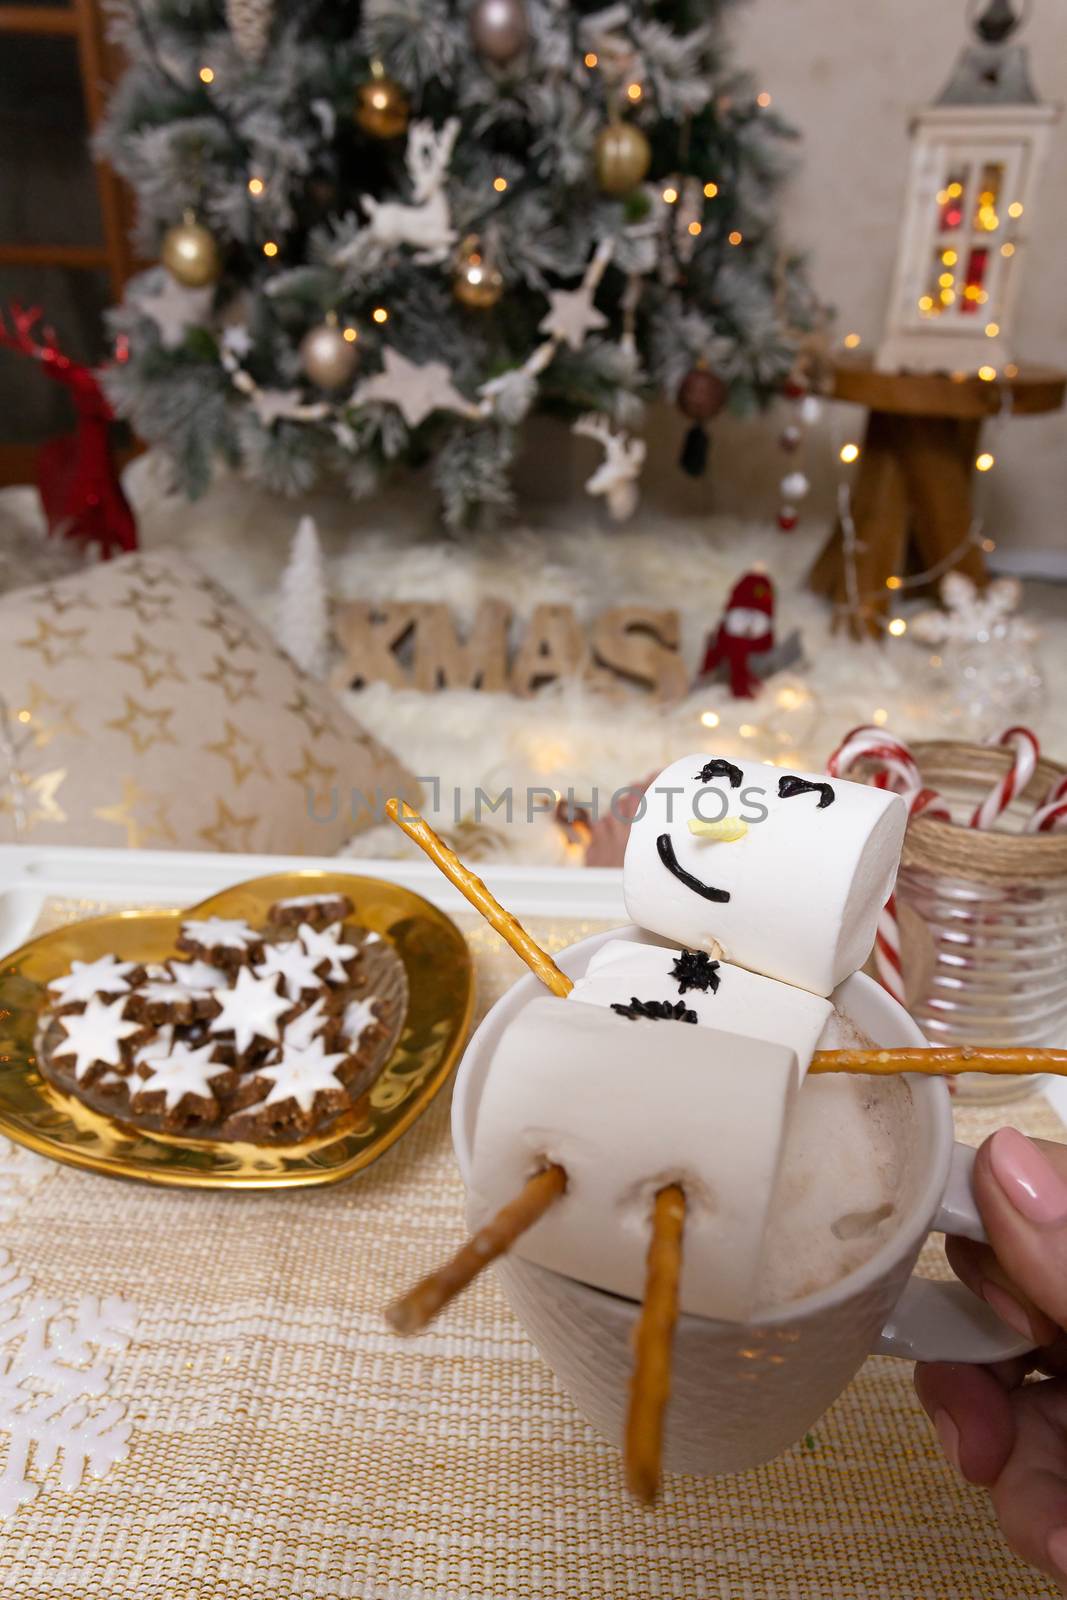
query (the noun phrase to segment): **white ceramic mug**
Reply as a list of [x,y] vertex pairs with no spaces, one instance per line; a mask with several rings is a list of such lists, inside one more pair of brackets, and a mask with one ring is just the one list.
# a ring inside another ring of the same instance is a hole
[[[933,1230],[984,1239],[969,1180],[975,1152],[954,1143],[950,1099],[943,1081],[912,1075],[917,1178],[894,1233],[863,1266],[828,1288],[738,1325],[682,1314],[676,1330],[664,1459],[670,1470],[706,1475],[738,1472],[766,1462],[799,1439],[838,1396],[870,1353],[925,1360],[987,1363],[1020,1354],[1030,1346],[961,1285],[910,1276],[925,1238]],[[532,1341],[581,1411],[609,1440],[621,1441],[638,1305],[511,1255],[495,1265],[507,1298]],[[499,1035],[525,1005],[545,992],[536,978],[527,974],[494,1005],[469,1043],[457,1074],[452,1111],[453,1142],[464,1183],[469,1189],[474,1128],[481,1091]],[[855,973],[834,994],[835,1003],[873,1040],[886,1046],[926,1044],[922,1034],[904,1010],[867,976]],[[573,979],[582,976],[593,953],[611,937],[660,942],[633,926],[594,935],[560,953],[558,963]]]

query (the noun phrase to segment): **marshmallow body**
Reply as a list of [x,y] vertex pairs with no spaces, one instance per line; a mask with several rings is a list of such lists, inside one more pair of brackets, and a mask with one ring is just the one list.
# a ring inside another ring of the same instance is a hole
[[691,957],[679,949],[611,939],[589,961],[586,976],[577,980],[568,999],[582,1003],[609,1007],[633,1000],[679,1002],[696,1013],[699,1025],[787,1047],[795,1052],[801,1080],[835,1010],[830,1000],[719,960],[711,974],[697,965],[695,982],[683,975]]
[[718,1319],[742,1320],[753,1311],[767,1222],[798,1079],[795,1054],[786,1047],[668,1020],[627,1019],[598,1007],[548,997],[529,1004],[502,1035],[491,1064],[476,1118],[468,1211],[475,1228],[517,1195],[532,1173],[553,1162],[567,1172],[566,1192],[513,1246],[515,1254],[581,1281],[638,1300],[643,1296],[654,1195],[667,1184],[680,1183],[687,1198],[680,1293],[682,1309]]
[[[735,763],[696,753],[669,766],[646,791],[644,811],[632,825],[624,863],[624,896],[631,919],[643,928],[685,946],[711,949],[713,940],[727,961],[824,996],[865,961],[874,943],[878,915],[893,887],[906,824],[906,806],[899,796],[864,785],[747,762]],[[705,826],[728,817],[730,837],[713,837]]]

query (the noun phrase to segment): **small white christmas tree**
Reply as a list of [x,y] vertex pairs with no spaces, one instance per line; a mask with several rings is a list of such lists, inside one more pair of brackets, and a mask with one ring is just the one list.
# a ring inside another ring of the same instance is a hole
[[306,515],[300,519],[292,544],[289,561],[282,576],[278,598],[275,632],[279,644],[299,667],[317,679],[325,678],[328,662],[328,605],[323,554],[314,518]]

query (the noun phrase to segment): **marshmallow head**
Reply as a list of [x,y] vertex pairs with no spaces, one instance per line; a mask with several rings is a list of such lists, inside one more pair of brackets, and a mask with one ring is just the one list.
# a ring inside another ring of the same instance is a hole
[[528,1005],[501,1035],[476,1115],[469,1204],[470,1223],[476,1228],[517,1195],[533,1172],[556,1162],[567,1172],[566,1193],[513,1246],[516,1254],[581,1281],[638,1300],[643,1296],[654,1196],[661,1187],[678,1182],[687,1198],[680,1297],[682,1309],[710,1317],[743,1321],[753,1310],[767,1222],[798,1079],[795,1054],[784,1047],[677,1021],[629,1019],[599,1007],[546,997]]
[[864,962],[873,946],[878,916],[894,885],[907,817],[901,797],[860,784],[697,753],[669,766],[646,791],[644,809],[631,828],[624,864],[624,893],[629,916],[647,930],[689,947],[709,948],[714,941],[725,960],[825,997]]
[[576,981],[568,1000],[611,1008],[634,1002],[682,1008],[694,1014],[699,1025],[787,1047],[795,1052],[802,1079],[835,1009],[829,1000],[722,961],[714,961],[705,953],[618,939],[608,941],[592,956],[585,976]]

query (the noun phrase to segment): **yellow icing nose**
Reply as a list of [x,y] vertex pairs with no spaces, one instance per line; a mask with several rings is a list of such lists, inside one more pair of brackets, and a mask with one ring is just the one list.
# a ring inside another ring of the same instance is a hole
[[698,837],[723,842],[734,842],[744,837],[748,830],[748,823],[739,817],[728,816],[718,821],[704,821],[696,818],[690,819],[688,826],[691,833]]

